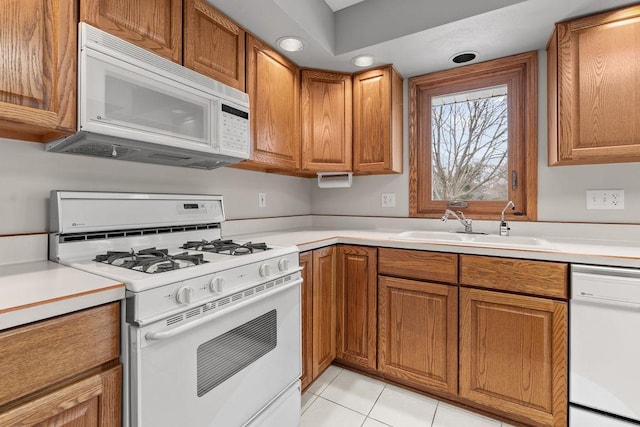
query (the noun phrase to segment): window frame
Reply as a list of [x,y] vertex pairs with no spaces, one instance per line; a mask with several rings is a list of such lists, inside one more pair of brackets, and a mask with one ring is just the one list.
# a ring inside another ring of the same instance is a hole
[[[467,200],[468,208],[451,208],[448,201],[432,201],[432,166],[431,97],[506,84],[508,88],[508,180],[509,184],[508,197],[516,204],[516,210],[504,213],[509,220],[537,220],[537,142],[538,134],[537,111],[538,107],[537,84],[537,51],[526,53],[414,77],[409,80],[409,217],[440,218],[446,209],[462,210],[465,214],[475,219],[498,219],[507,201],[483,201]],[[514,169],[517,174],[517,189],[511,187],[511,174]]]

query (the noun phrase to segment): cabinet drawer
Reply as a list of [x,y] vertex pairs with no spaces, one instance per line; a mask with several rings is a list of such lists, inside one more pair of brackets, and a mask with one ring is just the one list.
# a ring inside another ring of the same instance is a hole
[[460,255],[460,284],[543,296],[567,299],[567,289],[568,265],[563,263],[523,260],[484,256]]
[[441,282],[457,283],[457,264],[458,256],[454,254],[434,252],[411,250],[379,248],[378,268],[379,274],[397,276]]
[[2,383],[0,390],[0,406],[6,403],[83,372],[119,357],[119,331],[120,327],[119,304],[116,302],[8,330],[0,333],[0,376]]

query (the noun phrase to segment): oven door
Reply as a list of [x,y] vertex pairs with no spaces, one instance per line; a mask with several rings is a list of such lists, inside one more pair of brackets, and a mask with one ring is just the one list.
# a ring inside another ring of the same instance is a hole
[[[212,426],[242,426],[299,378],[301,371],[300,278],[219,311],[174,328],[159,332],[155,324],[142,327],[129,326],[131,375],[131,425],[139,427]],[[300,410],[296,407],[295,422],[291,427],[297,426]]]

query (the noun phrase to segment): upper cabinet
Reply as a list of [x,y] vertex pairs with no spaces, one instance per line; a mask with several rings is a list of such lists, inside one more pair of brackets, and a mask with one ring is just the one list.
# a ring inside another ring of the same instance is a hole
[[184,0],[184,66],[211,77],[237,89],[244,91],[245,87],[245,31],[223,14],[212,7],[204,0]]
[[252,159],[237,166],[254,169],[271,170],[296,171],[300,168],[300,71],[298,67],[271,48],[247,33],[246,42],[246,88],[250,99],[251,116]]
[[640,87],[640,62],[638,52],[640,41],[640,5],[630,7],[557,24],[547,47],[548,63],[548,97],[549,165],[587,164],[640,161],[640,91],[634,89]]
[[315,172],[322,171],[352,171],[352,82],[350,74],[313,70],[302,70],[301,108],[302,122],[302,147],[301,154],[303,170]]
[[76,127],[76,98],[77,18],[74,0],[45,1],[39,0],[0,0],[0,19],[2,23],[0,30],[0,136],[31,141],[45,142],[74,132]]
[[178,63],[182,63],[182,0],[177,0],[80,0],[80,19],[85,22],[139,46]]
[[391,65],[381,68],[367,71],[354,75],[353,82],[353,171],[357,174],[371,174],[402,173],[403,134],[402,127],[402,121],[403,79]]

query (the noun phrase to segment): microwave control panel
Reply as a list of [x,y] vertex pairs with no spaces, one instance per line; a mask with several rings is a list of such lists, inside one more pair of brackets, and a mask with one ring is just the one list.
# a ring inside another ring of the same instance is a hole
[[222,103],[220,113],[221,135],[221,142],[220,147],[222,151],[231,151],[239,153],[244,153],[248,157],[250,153],[249,118],[248,112],[239,109]]

